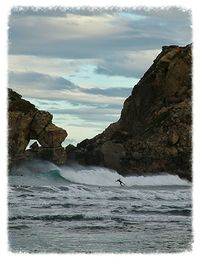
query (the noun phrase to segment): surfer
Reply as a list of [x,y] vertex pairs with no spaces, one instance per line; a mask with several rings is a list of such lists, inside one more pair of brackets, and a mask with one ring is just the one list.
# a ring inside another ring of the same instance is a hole
[[119,182],[121,186],[124,186],[126,184],[124,183],[119,179],[115,181],[118,182]]

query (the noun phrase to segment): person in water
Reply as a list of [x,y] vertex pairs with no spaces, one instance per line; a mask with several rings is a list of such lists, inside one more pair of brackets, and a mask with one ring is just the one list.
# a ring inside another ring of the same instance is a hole
[[124,186],[126,184],[124,183],[119,179],[115,181],[118,182],[119,182],[121,186]]

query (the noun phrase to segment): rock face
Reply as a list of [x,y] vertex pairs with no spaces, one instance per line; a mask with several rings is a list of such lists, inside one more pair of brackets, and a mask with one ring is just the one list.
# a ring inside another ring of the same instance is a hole
[[[67,136],[67,132],[63,129],[56,126],[52,123],[53,116],[49,112],[37,110],[34,105],[27,101],[21,98],[23,97],[9,88],[8,97],[9,101],[8,106],[8,123],[9,127],[8,140],[8,146],[9,162],[10,166],[22,159],[31,159],[35,158],[48,160],[55,163],[59,165],[66,163],[66,153],[64,149],[61,144]],[[30,149],[26,150],[28,144],[31,139],[37,140],[41,147],[36,142],[32,145]]]
[[144,173],[148,173],[167,172],[177,174],[181,177],[191,180],[191,92],[191,45],[184,47],[173,46],[163,47],[162,51],[154,61],[152,65],[133,89],[132,94],[125,100],[119,121],[110,125],[104,132],[89,140],[87,139],[83,141],[70,151],[70,148],[67,148],[69,158],[73,158],[82,164],[90,164],[104,166],[117,170],[120,173],[126,175]]

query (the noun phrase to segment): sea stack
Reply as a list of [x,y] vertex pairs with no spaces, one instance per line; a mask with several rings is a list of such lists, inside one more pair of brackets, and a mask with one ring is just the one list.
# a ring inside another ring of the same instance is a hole
[[[33,104],[21,98],[23,97],[11,89],[8,89],[8,125],[9,129],[8,136],[8,146],[9,166],[11,167],[17,163],[22,160],[41,159],[50,161],[58,165],[63,165],[66,161],[66,153],[64,149],[61,144],[67,136],[67,132],[63,129],[58,127],[52,123],[53,116],[49,112],[38,110]],[[28,144],[31,139],[36,140],[28,150],[27,147]]]
[[115,170],[124,175],[166,172],[173,174],[178,174],[181,178],[192,179],[191,166],[191,135],[192,113],[191,97],[192,87],[192,46],[188,45],[184,47],[174,46],[164,46],[161,52],[154,61],[152,65],[137,84],[133,88],[132,93],[125,101],[121,112],[121,116],[119,120],[109,126],[100,134],[91,139],[87,139],[78,144],[76,148],[72,147],[67,149],[69,158],[74,159],[80,163],[86,165],[95,165],[104,166]]

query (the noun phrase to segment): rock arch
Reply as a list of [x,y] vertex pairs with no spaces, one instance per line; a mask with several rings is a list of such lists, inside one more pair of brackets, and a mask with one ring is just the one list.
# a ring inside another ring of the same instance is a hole
[[[36,158],[48,160],[60,165],[65,163],[66,159],[66,154],[64,149],[61,145],[67,136],[67,132],[63,129],[53,124],[52,121],[53,116],[49,112],[40,110],[38,110],[33,104],[21,98],[23,97],[11,89],[9,89],[8,97],[9,99],[8,117],[9,133],[8,142],[9,162],[11,165],[17,161],[21,159],[31,159]],[[31,139],[38,141],[41,146],[42,147],[36,146],[26,150],[28,144]]]

